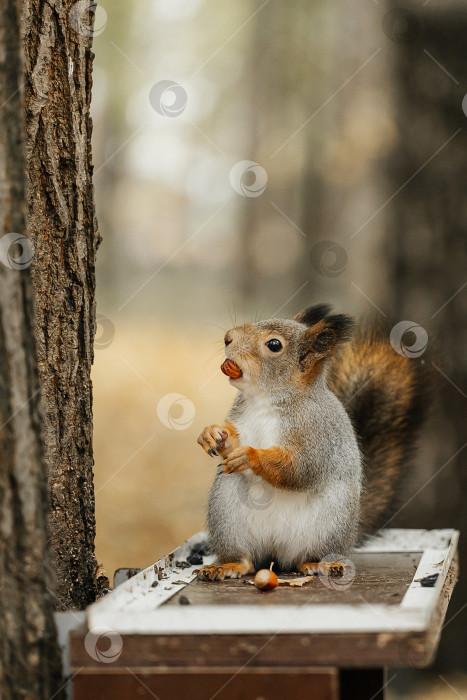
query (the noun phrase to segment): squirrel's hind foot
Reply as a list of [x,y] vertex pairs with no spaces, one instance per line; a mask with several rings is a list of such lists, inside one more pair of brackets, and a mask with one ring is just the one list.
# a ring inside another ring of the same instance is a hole
[[348,565],[338,561],[331,562],[323,561],[318,562],[306,562],[301,564],[296,568],[305,575],[316,575],[320,574],[326,576],[337,577],[341,577],[343,576]]
[[244,575],[256,572],[251,562],[244,561],[239,563],[227,563],[216,565],[207,565],[199,569],[197,575],[200,580],[215,581],[224,580],[224,578],[240,578]]

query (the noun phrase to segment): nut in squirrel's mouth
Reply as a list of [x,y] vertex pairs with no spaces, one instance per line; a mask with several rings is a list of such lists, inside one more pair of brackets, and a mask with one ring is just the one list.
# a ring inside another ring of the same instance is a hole
[[226,359],[221,366],[221,370],[224,374],[232,379],[237,379],[241,377],[243,373],[240,367],[232,360]]

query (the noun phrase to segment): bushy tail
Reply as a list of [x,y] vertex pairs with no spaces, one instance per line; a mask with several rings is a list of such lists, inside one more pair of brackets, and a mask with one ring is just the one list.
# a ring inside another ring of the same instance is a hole
[[417,433],[424,419],[429,400],[430,371],[424,357],[412,358],[398,354],[389,343],[389,333],[376,328],[360,328],[351,341],[341,347],[335,357],[330,379],[331,388],[344,405],[352,421],[358,437],[364,460],[364,492],[362,502],[360,535],[371,533],[383,526],[396,508],[403,478],[409,469],[409,462],[414,450]]

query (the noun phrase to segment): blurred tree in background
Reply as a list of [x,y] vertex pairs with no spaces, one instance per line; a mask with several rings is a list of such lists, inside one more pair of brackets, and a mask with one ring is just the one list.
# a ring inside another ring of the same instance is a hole
[[[467,500],[465,418],[467,377],[466,332],[466,237],[467,203],[465,196],[466,155],[467,150],[465,86],[467,82],[467,67],[463,58],[467,18],[464,4],[456,0],[447,3],[433,2],[420,8],[418,2],[405,3],[405,22],[394,35],[393,74],[398,138],[385,168],[389,193],[397,193],[388,207],[385,261],[389,275],[391,291],[385,304],[392,317],[415,319],[427,330],[434,348],[432,362],[436,382],[431,424],[426,432],[417,477],[412,479],[411,487],[417,494],[394,522],[404,526],[455,527],[467,533]],[[453,616],[467,606],[466,587],[459,584],[455,590],[450,616],[453,620],[445,630],[437,665],[445,667],[465,667],[465,650],[467,643],[465,610]],[[467,550],[464,534],[460,541],[460,558],[465,561]]]

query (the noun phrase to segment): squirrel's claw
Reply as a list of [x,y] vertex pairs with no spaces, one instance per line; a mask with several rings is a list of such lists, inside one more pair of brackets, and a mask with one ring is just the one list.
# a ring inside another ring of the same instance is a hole
[[216,426],[205,427],[203,432],[199,436],[197,440],[198,444],[206,451],[210,457],[219,456],[218,450],[223,448],[228,437],[228,432]]
[[235,449],[223,460],[222,464],[224,465],[223,472],[226,473],[240,472],[251,468],[249,457],[249,450],[252,448],[246,447],[240,447]]
[[240,562],[227,563],[215,565],[208,565],[204,566],[197,571],[197,575],[198,579],[210,581],[221,581],[226,578],[239,579],[245,574],[254,572],[254,568],[250,561],[245,560]]
[[205,566],[198,570],[197,577],[201,580],[211,580],[209,581],[218,580],[224,580],[224,572],[222,566],[210,565]]

